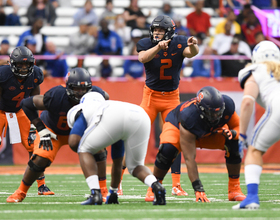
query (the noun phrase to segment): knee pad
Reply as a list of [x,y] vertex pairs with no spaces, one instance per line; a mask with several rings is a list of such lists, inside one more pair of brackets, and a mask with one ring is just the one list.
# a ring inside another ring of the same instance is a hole
[[231,164],[237,164],[241,163],[241,159],[239,153],[239,151],[238,140],[227,140],[225,144],[225,148],[226,152],[225,155],[226,163]]
[[36,165],[33,161],[36,157],[36,155],[32,155],[32,157],[29,161],[28,164],[30,168],[31,171],[36,172],[44,172],[46,167],[50,166],[51,162],[45,166],[40,166]]
[[163,143],[165,144],[161,144],[159,148],[159,151],[156,157],[155,165],[159,168],[164,170],[168,170],[171,166],[175,158],[177,157],[178,153],[179,153],[177,148],[171,144],[167,143]]
[[96,162],[105,161],[107,158],[107,151],[105,148],[101,153],[95,154],[93,155],[96,161]]

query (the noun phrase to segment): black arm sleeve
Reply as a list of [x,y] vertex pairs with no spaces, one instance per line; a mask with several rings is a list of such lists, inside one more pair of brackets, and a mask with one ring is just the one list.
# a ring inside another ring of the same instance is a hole
[[21,102],[21,106],[26,115],[29,119],[31,122],[35,119],[39,117],[37,110],[38,109],[34,106],[33,101],[33,97],[28,97],[30,98],[23,99]]

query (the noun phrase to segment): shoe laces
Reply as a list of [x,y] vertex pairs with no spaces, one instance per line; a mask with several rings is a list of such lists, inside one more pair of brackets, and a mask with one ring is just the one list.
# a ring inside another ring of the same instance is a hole
[[186,192],[182,189],[181,185],[178,185],[177,187],[181,192],[185,193]]

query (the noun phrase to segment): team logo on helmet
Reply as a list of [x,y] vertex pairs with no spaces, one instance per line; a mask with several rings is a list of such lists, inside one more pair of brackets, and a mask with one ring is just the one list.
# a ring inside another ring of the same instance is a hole
[[200,92],[197,97],[198,102],[202,102],[200,101],[202,100],[204,96],[202,92]]

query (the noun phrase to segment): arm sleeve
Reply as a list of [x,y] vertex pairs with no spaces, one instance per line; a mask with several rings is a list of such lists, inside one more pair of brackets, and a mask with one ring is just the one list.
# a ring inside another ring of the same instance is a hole
[[74,134],[78,135],[82,137],[87,127],[87,123],[83,115],[83,114],[82,112],[75,122],[73,127],[70,133],[71,134],[69,135]]

